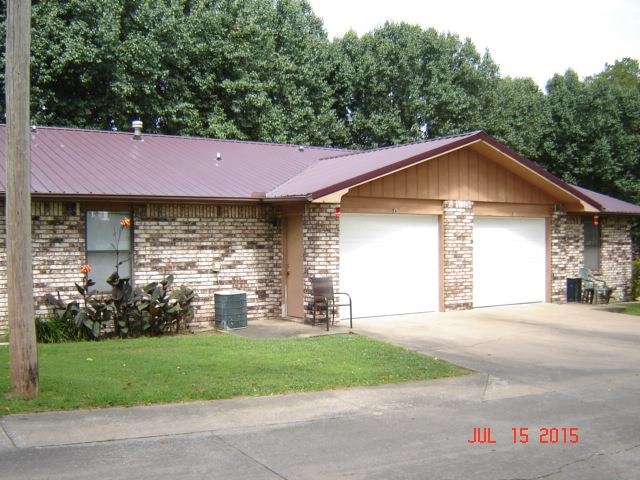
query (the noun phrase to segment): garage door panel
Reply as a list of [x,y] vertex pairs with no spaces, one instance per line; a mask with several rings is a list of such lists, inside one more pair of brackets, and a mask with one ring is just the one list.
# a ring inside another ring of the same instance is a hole
[[474,307],[497,305],[546,301],[546,221],[542,218],[503,218],[477,217],[474,221]]
[[437,309],[438,293],[438,235],[437,218],[428,216],[399,215],[344,214],[341,217],[340,248],[340,289],[352,295],[355,317],[362,317],[431,311]]

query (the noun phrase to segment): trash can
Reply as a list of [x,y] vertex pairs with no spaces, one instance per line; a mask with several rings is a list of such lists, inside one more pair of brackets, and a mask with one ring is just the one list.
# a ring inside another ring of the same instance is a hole
[[247,309],[246,292],[238,290],[225,290],[214,293],[215,309],[215,328],[224,330],[247,327]]
[[566,278],[567,289],[566,287],[567,293],[567,302],[581,302],[582,290],[582,279],[579,277],[575,278]]

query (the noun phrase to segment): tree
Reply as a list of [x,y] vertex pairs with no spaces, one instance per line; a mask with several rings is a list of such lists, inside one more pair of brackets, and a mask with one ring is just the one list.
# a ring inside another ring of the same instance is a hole
[[640,81],[637,61],[627,59],[606,67],[602,73],[581,81],[573,71],[567,71],[564,76],[556,75],[547,84],[547,103],[552,124],[544,149],[543,164],[552,172],[570,182],[640,204]]
[[233,138],[328,145],[340,136],[341,125],[331,107],[332,92],[327,79],[329,72],[328,52],[329,44],[319,19],[314,15],[306,2],[295,0],[280,0],[276,2],[259,0],[224,3],[224,8],[212,9],[203,4],[192,14],[191,33],[192,55],[189,59],[195,82],[190,91],[195,104],[212,105],[200,110],[198,120],[208,135]]
[[35,5],[33,17],[33,68],[32,111],[33,121],[38,124],[98,128],[126,127],[132,119],[141,118],[150,131],[176,132],[172,125],[166,125],[165,120],[178,110],[184,93],[181,73],[177,68],[179,51],[175,48],[182,38],[182,16],[187,2],[173,1],[145,1],[115,0],[109,3],[99,0],[73,0],[66,2],[55,0],[42,0]]
[[101,0],[42,0],[35,5],[33,16],[33,58],[32,119],[36,124],[96,128],[127,128],[132,119],[141,119],[147,131],[161,133],[203,135],[217,137],[330,145],[344,137],[342,125],[332,108],[332,90],[327,78],[330,74],[329,43],[320,21],[304,0],[142,0],[115,0],[107,3]]
[[351,145],[363,147],[381,146],[477,129],[482,125],[481,114],[487,105],[489,92],[497,78],[498,71],[488,53],[481,57],[469,39],[461,42],[456,35],[440,33],[433,29],[424,30],[420,27],[403,23],[389,23],[359,38],[352,32],[335,41],[334,52],[336,87],[336,96],[334,107],[348,127]]
[[495,84],[495,89],[486,93],[493,98],[490,104],[483,113],[482,124],[482,129],[524,156],[531,159],[539,159],[542,155],[542,146],[551,129],[551,124],[547,110],[545,97],[543,93],[531,78],[514,78],[506,77],[498,80]]

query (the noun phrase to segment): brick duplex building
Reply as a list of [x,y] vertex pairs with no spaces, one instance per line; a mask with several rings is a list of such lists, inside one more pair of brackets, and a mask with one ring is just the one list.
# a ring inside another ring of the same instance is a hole
[[[614,288],[614,299],[625,300],[630,296],[632,251],[630,229],[640,207],[563,182],[481,131],[363,152],[324,148],[156,135],[133,136],[126,133],[43,127],[32,130],[32,212],[34,299],[38,313],[46,313],[43,296],[58,290],[65,299],[76,296],[74,282],[81,281],[80,265],[90,262],[99,288],[107,288],[103,281],[113,269],[113,233],[123,216],[133,220],[118,244],[122,258],[131,258],[121,266],[137,285],[156,280],[169,269],[178,283],[189,285],[198,293],[195,324],[209,324],[213,319],[215,291],[237,287],[247,292],[248,319],[288,317],[309,319],[310,278],[331,275],[338,286],[353,296],[355,317],[470,308],[514,303],[566,301],[566,278],[576,276],[584,265]],[[6,330],[6,279],[5,228],[0,231],[0,332]],[[6,127],[0,126],[3,146]]]

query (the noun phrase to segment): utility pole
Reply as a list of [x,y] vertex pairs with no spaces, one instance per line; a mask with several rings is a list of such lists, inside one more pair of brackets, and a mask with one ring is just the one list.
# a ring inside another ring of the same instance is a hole
[[30,149],[30,40],[31,0],[7,0],[7,15],[6,70],[5,74],[7,115],[6,178],[7,289],[9,325],[11,384],[11,394],[24,398],[34,398],[38,393],[38,370],[33,301],[31,222]]

